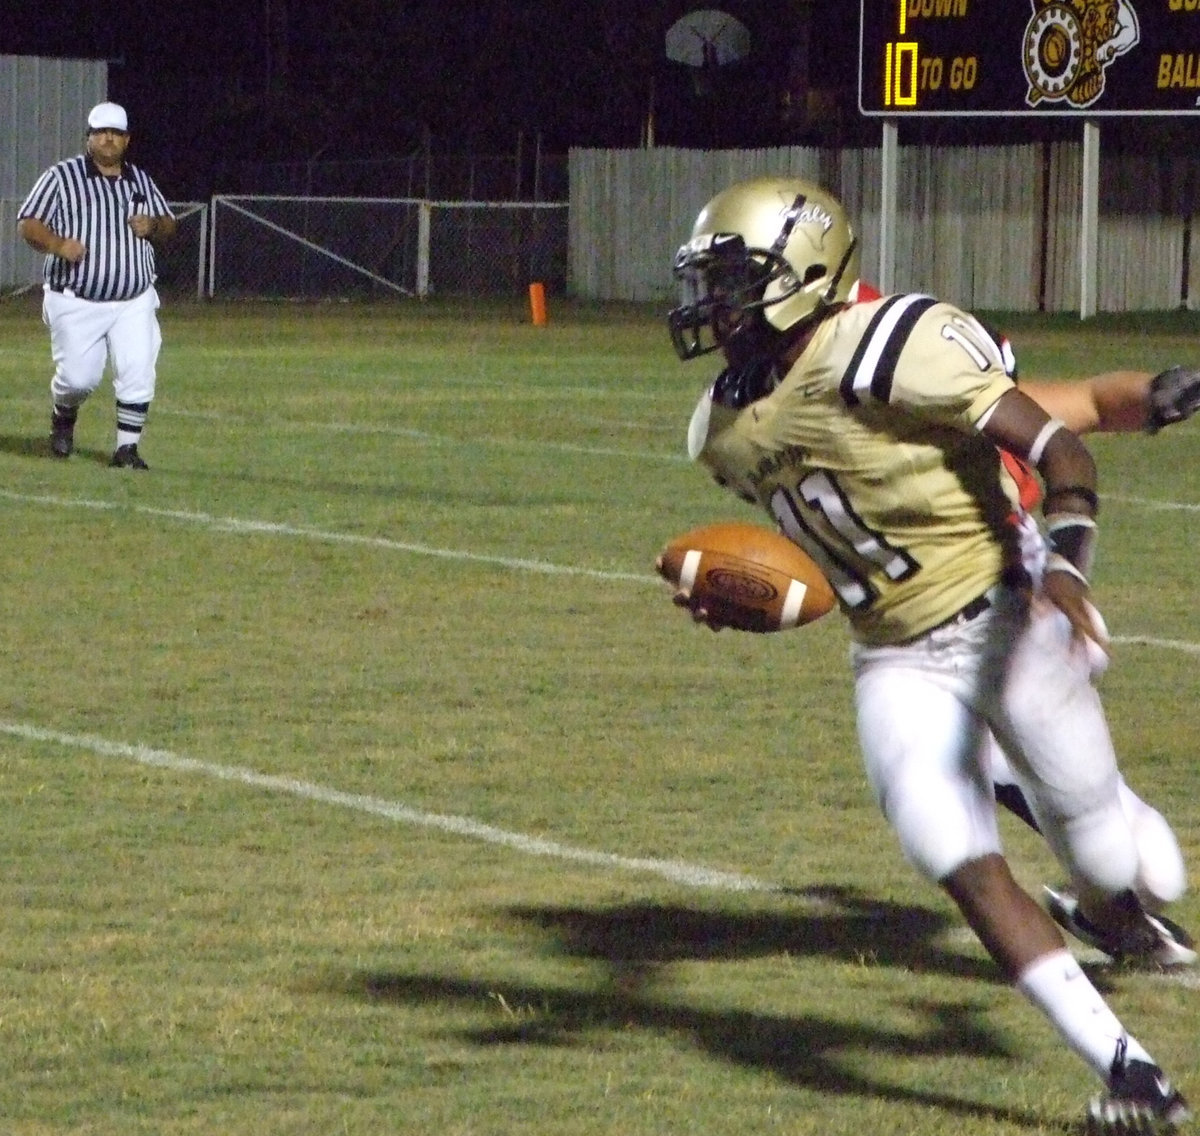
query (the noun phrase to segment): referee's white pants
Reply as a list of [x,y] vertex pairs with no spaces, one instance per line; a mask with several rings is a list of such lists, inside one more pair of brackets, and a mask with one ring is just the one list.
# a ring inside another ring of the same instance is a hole
[[1060,612],[1037,605],[1031,610],[1020,593],[997,587],[992,608],[971,621],[953,621],[908,645],[853,649],[858,730],[867,774],[881,809],[898,836],[907,858],[925,875],[938,882],[970,860],[1002,851],[987,753],[989,730],[1005,749],[1047,841],[1077,889],[1113,894],[1136,886],[1138,854],[1130,823],[1120,803],[1116,758],[1099,696],[1090,680],[1090,665],[1082,649],[1072,647],[1069,625]]
[[162,341],[157,315],[160,300],[153,285],[133,299],[118,301],[91,301],[47,289],[44,294],[43,319],[49,329],[55,372],[50,385],[55,404],[78,407],[97,387],[103,377],[106,361],[111,361],[112,381],[117,402],[136,404],[152,402],[155,391],[157,361]]

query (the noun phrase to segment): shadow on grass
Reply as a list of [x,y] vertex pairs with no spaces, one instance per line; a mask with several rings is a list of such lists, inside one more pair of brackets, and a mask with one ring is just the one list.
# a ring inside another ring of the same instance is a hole
[[601,959],[612,963],[751,958],[777,954],[816,955],[975,979],[1000,980],[993,964],[980,957],[971,957],[948,949],[939,942],[947,931],[960,924],[951,916],[922,907],[893,904],[838,886],[789,891],[799,910],[746,913],[711,911],[686,906],[638,903],[603,909],[538,907],[506,908],[506,915],[552,936],[560,953],[574,957]]
[[48,432],[46,436],[0,434],[0,453],[8,454],[19,457],[40,458],[51,458]]
[[66,465],[72,462],[93,462],[107,465],[112,452],[78,447],[67,461],[54,458],[50,451],[49,432],[44,435],[22,435],[0,434],[0,453],[23,458],[29,458]]
[[602,975],[595,983],[573,989],[527,982],[500,982],[446,974],[357,971],[340,977],[328,975],[320,988],[363,1000],[401,1004],[456,1003],[497,1006],[505,1014],[502,1022],[463,1032],[466,1041],[480,1045],[573,1046],[604,1030],[624,1033],[634,1028],[676,1036],[723,1061],[768,1072],[801,1087],[828,1094],[857,1096],[933,1107],[955,1114],[1039,1128],[1047,1119],[1028,1111],[1000,1108],[949,1094],[875,1080],[843,1059],[844,1054],[874,1053],[901,1056],[1011,1056],[1006,1044],[982,1021],[980,1007],[953,1001],[919,1001],[909,1005],[924,1023],[919,1029],[898,1031],[881,1024],[866,1004],[857,1019],[691,1008],[669,991],[665,970],[673,963],[690,960],[733,960],[774,955],[817,956],[999,982],[999,975],[986,959],[954,954],[938,943],[954,922],[943,914],[919,907],[889,904],[837,888],[799,893],[809,910],[796,913],[735,913],[649,903],[600,908],[538,906],[506,908],[502,914],[548,938],[554,953],[600,964]]

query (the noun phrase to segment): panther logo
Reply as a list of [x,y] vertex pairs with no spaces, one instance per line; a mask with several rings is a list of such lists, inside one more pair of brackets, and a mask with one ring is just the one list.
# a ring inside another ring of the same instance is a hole
[[1055,102],[1066,101],[1072,108],[1087,108],[1102,96],[1105,84],[1105,71],[1116,57],[1130,51],[1140,40],[1139,20],[1130,0],[1032,0],[1034,12],[1025,30],[1023,49],[1023,66],[1030,86],[1026,96],[1026,104],[1034,108],[1044,100]]

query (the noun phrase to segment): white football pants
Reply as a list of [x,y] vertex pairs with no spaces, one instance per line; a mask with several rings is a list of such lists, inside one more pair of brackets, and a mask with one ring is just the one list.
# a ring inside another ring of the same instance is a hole
[[1062,614],[1040,602],[1032,608],[1019,592],[996,587],[992,608],[970,621],[953,621],[907,645],[875,648],[856,646],[853,652],[858,729],[866,771],[880,807],[899,838],[907,858],[927,877],[938,882],[967,862],[1001,850],[989,757],[989,731],[1005,750],[1048,843],[1080,892],[1095,889],[1111,894],[1137,886],[1139,857],[1130,822],[1121,804],[1116,759],[1100,699],[1090,680],[1090,665],[1084,652],[1071,644],[1069,625]]
[[70,294],[44,290],[43,319],[49,330],[55,372],[50,386],[54,403],[65,406],[79,406],[100,385],[106,362],[111,360],[114,391],[118,402],[134,404],[151,402],[155,394],[156,366],[162,340],[157,315],[159,296],[153,286],[131,300],[94,302],[80,299]]
[[[1179,899],[1186,892],[1187,878],[1186,866],[1178,840],[1164,816],[1136,794],[1123,777],[1119,775],[1118,792],[1122,807],[1130,824],[1138,851],[1139,867],[1135,889],[1144,906],[1154,912]],[[985,767],[990,767],[994,786],[1015,785],[1028,801],[1030,795],[1011,767],[1002,749],[989,734],[986,742]]]

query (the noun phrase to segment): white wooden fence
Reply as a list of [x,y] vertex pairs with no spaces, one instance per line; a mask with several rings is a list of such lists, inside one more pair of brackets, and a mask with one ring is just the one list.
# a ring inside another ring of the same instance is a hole
[[[1082,144],[1057,143],[1000,147],[901,147],[897,185],[896,288],[929,292],[981,311],[1079,311]],[[826,151],[805,148],[713,152],[662,148],[637,150],[574,150],[570,156],[570,279],[575,292],[592,298],[669,302],[675,293],[669,266],[705,201],[731,182],[767,173],[801,176],[821,183],[845,203],[860,236],[864,277],[871,278],[880,254],[881,149]],[[1101,165],[1098,270],[1100,311],[1170,310],[1200,306],[1200,276],[1190,247],[1198,179],[1196,158],[1104,154]]]

